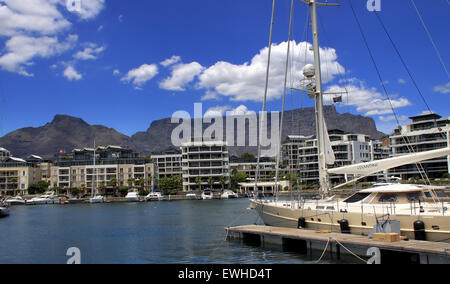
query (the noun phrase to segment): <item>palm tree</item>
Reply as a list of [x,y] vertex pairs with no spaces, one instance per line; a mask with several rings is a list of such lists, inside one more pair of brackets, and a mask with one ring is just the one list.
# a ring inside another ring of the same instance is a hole
[[135,181],[137,181],[133,178],[130,178],[126,181],[128,182],[128,186],[131,188],[134,187]]
[[209,177],[207,181],[209,185],[211,190],[213,189],[214,181],[215,180],[211,177]]
[[113,190],[114,195],[116,196],[117,194],[117,179],[112,179],[108,182],[108,186],[112,188]]
[[222,193],[224,190],[226,182],[226,178],[223,176],[222,175],[219,179],[219,183],[221,184],[222,188]]
[[198,185],[200,192],[201,190],[202,178],[198,176],[198,177],[195,178],[195,182],[197,186]]

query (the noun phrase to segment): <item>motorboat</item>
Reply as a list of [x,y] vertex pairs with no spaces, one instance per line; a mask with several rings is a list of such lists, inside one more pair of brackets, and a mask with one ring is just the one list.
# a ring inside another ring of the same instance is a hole
[[4,202],[10,206],[17,205],[25,205],[26,203],[26,201],[20,196],[15,196],[17,197],[12,197],[7,199],[7,200]]
[[48,195],[43,195],[39,197],[36,197],[31,199],[26,202],[27,205],[39,205],[56,204],[60,204],[61,200],[61,199],[53,194],[50,195],[46,194]]
[[104,197],[100,195],[97,195],[89,199],[89,202],[92,204],[104,203],[105,202],[105,198]]
[[163,201],[164,199],[163,195],[159,192],[153,192],[149,194],[148,194],[145,198],[146,203],[148,201]]
[[213,194],[211,190],[209,189],[205,189],[202,194],[202,199],[205,200],[212,200],[213,198]]
[[128,202],[139,202],[140,200],[140,198],[138,192],[130,192],[126,195],[125,200]]
[[10,213],[8,208],[4,207],[0,207],[0,217],[5,217],[9,216]]
[[231,190],[225,190],[221,196],[221,199],[229,199],[236,198],[238,197],[236,193]]
[[186,199],[189,200],[196,200],[198,199],[196,194],[192,193],[188,193],[187,195],[186,193]]

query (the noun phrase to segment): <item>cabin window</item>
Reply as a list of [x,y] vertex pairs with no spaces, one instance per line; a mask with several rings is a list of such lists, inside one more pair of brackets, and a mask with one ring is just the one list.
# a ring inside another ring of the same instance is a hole
[[439,198],[446,198],[447,196],[445,192],[443,191],[435,191],[436,196]]
[[429,192],[425,192],[425,196],[428,198],[432,198],[432,194]]
[[379,199],[379,202],[387,202],[392,203],[397,201],[398,200],[398,196],[394,194],[386,194],[382,195]]
[[371,194],[369,193],[356,193],[345,200],[344,202],[349,203],[355,203],[360,201],[366,198]]
[[412,202],[416,201],[420,201],[421,197],[422,199],[422,194],[417,192],[418,193],[408,193],[407,196],[408,201]]
[[336,209],[332,206],[329,206],[325,209],[328,210],[334,211]]
[[324,206],[318,206],[317,205],[316,210],[324,210]]

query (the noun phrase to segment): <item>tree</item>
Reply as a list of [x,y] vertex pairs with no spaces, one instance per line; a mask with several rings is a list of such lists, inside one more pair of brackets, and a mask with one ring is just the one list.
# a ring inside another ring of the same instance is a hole
[[182,190],[182,178],[178,176],[174,176],[172,177],[167,178],[165,177],[160,179],[159,183],[160,185],[160,189],[163,193],[165,195],[172,195],[177,193],[177,192]]
[[241,160],[251,162],[255,162],[256,160],[255,156],[249,153],[244,153],[238,158]]
[[130,178],[126,181],[128,182],[128,186],[130,187],[134,187],[135,181],[137,181],[133,178]]
[[202,178],[198,176],[198,177],[195,178],[195,183],[199,188],[199,190],[201,190]]
[[125,186],[121,186],[118,188],[119,194],[123,197],[124,197],[128,194],[129,188],[130,187]]
[[219,182],[222,187],[222,191],[223,193],[224,189],[226,182],[226,178],[223,176],[222,175],[219,179]]
[[30,185],[28,189],[28,193],[32,195],[37,194],[41,194],[47,191],[50,184],[44,181],[41,181],[36,184],[34,184]]
[[244,173],[240,172],[235,169],[234,169],[232,173],[231,180],[231,185],[233,190],[235,190],[239,188],[239,184],[244,182],[247,181],[248,176]]
[[210,189],[213,189],[214,183],[214,179],[211,177],[209,177],[207,181],[209,186],[210,186]]

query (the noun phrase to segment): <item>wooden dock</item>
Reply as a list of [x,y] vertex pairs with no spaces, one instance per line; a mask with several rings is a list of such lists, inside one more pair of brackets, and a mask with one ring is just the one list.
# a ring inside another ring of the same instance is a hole
[[[360,261],[372,259],[374,262],[383,264],[400,262],[407,263],[434,264],[450,264],[450,243],[432,242],[409,240],[404,240],[396,242],[385,242],[375,241],[366,236],[346,234],[322,232],[318,232],[311,230],[305,230],[276,227],[250,225],[237,227],[226,228],[228,239],[240,239],[245,243],[252,245],[260,246],[266,244],[271,244],[280,245],[287,249],[303,254],[312,253],[312,250],[319,250],[324,251],[327,245],[328,257],[340,259],[341,254],[359,256]],[[378,250],[379,257],[376,261],[373,255],[368,253],[369,249],[374,250]]]

